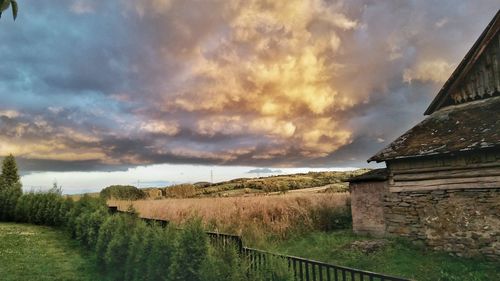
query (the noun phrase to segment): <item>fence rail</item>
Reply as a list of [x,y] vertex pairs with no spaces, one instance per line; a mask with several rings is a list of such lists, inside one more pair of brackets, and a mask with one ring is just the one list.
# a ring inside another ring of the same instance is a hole
[[[409,279],[389,276],[367,271],[360,270],[348,267],[338,266],[317,261],[293,256],[289,256],[272,253],[256,249],[244,248],[244,253],[248,256],[259,256],[258,261],[263,260],[265,261],[269,256],[279,258],[287,262],[289,268],[294,274],[296,280],[304,281],[321,281],[325,280],[329,281],[333,280],[337,281],[341,280],[344,281],[367,280],[374,281],[372,280],[404,281]],[[249,259],[255,261],[255,257]]]
[[[210,243],[215,247],[221,249],[228,247],[236,247],[241,256],[245,257],[249,263],[249,269],[252,271],[257,271],[269,265],[271,259],[280,260],[285,263],[293,274],[296,281],[410,281],[410,279],[401,278],[352,268],[348,267],[335,265],[309,259],[294,256],[278,254],[244,246],[241,236],[214,232],[206,232],[209,237]],[[165,227],[169,221],[165,220],[147,218],[140,218],[148,224],[156,224]],[[114,213],[127,213],[117,209],[117,207],[111,206],[110,211]]]
[[335,265],[313,260],[294,256],[278,254],[249,247],[244,247],[240,236],[209,232],[210,239],[213,245],[220,248],[226,247],[230,245],[235,246],[238,248],[242,256],[246,257],[250,264],[250,270],[257,271],[267,265],[271,259],[280,260],[287,264],[289,269],[293,274],[296,281],[409,281],[410,279],[401,278],[342,266]]

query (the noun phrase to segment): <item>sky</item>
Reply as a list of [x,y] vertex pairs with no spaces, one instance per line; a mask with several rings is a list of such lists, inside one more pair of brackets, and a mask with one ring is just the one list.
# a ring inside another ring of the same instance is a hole
[[110,184],[166,185],[183,182],[206,181],[313,170],[333,170],[375,166],[365,163],[367,159],[421,120],[426,107],[499,8],[497,0],[457,1],[351,0],[119,0],[24,0],[19,3],[19,18],[14,22],[8,10],[0,20],[0,157],[13,153],[20,164],[24,188],[47,188],[56,180],[67,193],[98,190]]

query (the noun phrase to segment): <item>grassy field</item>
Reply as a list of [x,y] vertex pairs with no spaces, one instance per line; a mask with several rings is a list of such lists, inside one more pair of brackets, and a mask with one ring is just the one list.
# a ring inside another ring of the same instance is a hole
[[[201,217],[208,228],[215,231],[223,232],[241,235],[251,243],[262,240],[262,238],[271,235],[276,235],[283,238],[296,231],[326,230],[334,226],[325,225],[335,223],[332,219],[336,214],[335,212],[343,212],[343,216],[350,214],[350,210],[347,206],[349,198],[349,193],[292,193],[282,195],[241,197],[228,197],[150,200],[126,201],[108,201],[108,205],[118,206],[120,210],[126,211],[131,205],[138,212],[140,217],[162,219],[168,220],[178,224],[182,223],[193,216]],[[350,217],[347,218],[350,224]]]
[[77,241],[70,239],[65,232],[47,227],[21,224],[7,223],[0,223],[0,280],[5,281],[24,281],[28,280],[32,281],[55,280],[76,280],[80,281],[91,280],[104,280],[98,273],[94,259],[84,251]]
[[312,233],[291,239],[267,244],[266,249],[275,252],[304,257],[325,262],[403,277],[424,281],[473,281],[500,280],[500,264],[482,260],[453,257],[445,253],[427,251],[400,239],[385,239],[386,245],[372,252],[366,252],[365,249],[352,246],[353,241],[369,240],[373,241],[378,239],[353,234],[349,231],[339,231],[328,233]]

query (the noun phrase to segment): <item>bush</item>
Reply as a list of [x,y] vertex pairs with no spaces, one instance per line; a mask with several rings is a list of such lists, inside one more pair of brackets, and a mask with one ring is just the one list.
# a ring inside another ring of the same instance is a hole
[[249,268],[247,263],[240,257],[236,247],[227,246],[225,249],[215,249],[212,247],[209,248],[209,254],[202,267],[201,271],[205,281],[239,281],[248,280],[246,274]]
[[19,197],[16,205],[15,212],[15,221],[18,222],[28,222],[29,220],[29,210],[31,203],[32,193],[27,193],[29,194],[24,194],[23,196]]
[[66,225],[71,234],[73,238],[77,238],[77,236],[81,236],[83,232],[82,223],[84,223],[82,218],[79,219],[79,216],[84,215],[84,217],[87,213],[91,213],[99,209],[103,214],[107,212],[107,207],[104,201],[98,198],[93,198],[85,194],[81,199],[73,203],[70,198],[65,200],[68,201],[64,203],[59,210],[59,215],[65,208],[69,208],[69,212],[65,215],[66,219]]
[[12,185],[8,185],[2,181],[0,183],[0,220],[9,221],[13,221],[15,218],[15,211],[17,202],[19,198],[22,194],[21,186],[18,182]]
[[136,224],[136,219],[132,217],[122,215],[118,215],[119,219],[116,224],[104,254],[103,260],[104,260],[106,272],[110,278],[110,280],[117,280],[119,281],[124,280],[125,266],[128,259],[129,247],[129,243],[131,239],[131,236]]
[[171,267],[170,274],[172,281],[183,281],[187,280],[194,281],[202,281],[203,277],[200,270],[202,265],[207,257],[208,251],[208,242],[207,237],[202,226],[201,220],[197,219],[192,219],[185,225],[183,230],[181,230],[180,236],[178,239]]
[[169,270],[173,262],[173,257],[175,249],[176,233],[177,230],[171,224],[168,228],[153,227],[149,233],[152,241],[151,246],[151,253],[146,264],[146,272],[147,280],[166,280],[169,275]]
[[99,208],[95,210],[91,209],[83,212],[76,218],[75,223],[75,238],[76,238],[90,249],[94,249],[96,245],[100,228],[103,223],[108,215],[108,212],[102,208]]
[[165,188],[167,198],[168,197],[177,198],[188,198],[193,197],[199,194],[199,191],[197,187],[191,184],[179,184],[181,185],[177,185]]
[[141,190],[134,186],[126,185],[113,185],[103,189],[100,193],[100,197],[107,200],[108,199],[131,200],[138,200],[143,199],[147,197],[147,193]]
[[105,268],[105,260],[106,252],[108,251],[109,245],[114,238],[121,233],[129,231],[133,231],[135,226],[136,221],[136,217],[127,215],[108,215],[105,219],[101,225],[98,232],[95,249],[97,259],[99,264]]
[[147,226],[145,222],[139,221],[136,226],[131,237],[128,252],[126,265],[125,270],[125,276],[124,280],[133,281],[148,280],[145,275],[143,268],[147,260],[151,253],[151,246],[153,241],[152,233],[152,229]]
[[[2,164],[2,170],[0,176],[0,185],[1,185],[5,186],[3,187],[14,187],[18,185],[20,189],[20,177],[18,173],[18,170],[16,162],[14,157],[11,153],[3,159]],[[2,187],[0,186],[0,190]]]
[[57,214],[60,225],[62,225],[67,226],[69,218],[69,215],[71,211],[74,206],[74,203],[72,199],[70,198],[65,198],[67,199],[63,199],[61,205],[59,206],[59,210],[57,210]]
[[108,245],[115,234],[119,221],[123,218],[120,216],[114,215],[106,218],[106,219],[101,226],[98,233],[98,238],[96,244],[95,250],[97,262],[101,269],[105,269],[104,261],[104,257],[108,247]]
[[262,266],[258,271],[251,273],[251,280],[260,281],[294,281],[295,279],[292,271],[288,269],[288,265],[286,260],[282,258],[276,257],[268,257],[267,263]]

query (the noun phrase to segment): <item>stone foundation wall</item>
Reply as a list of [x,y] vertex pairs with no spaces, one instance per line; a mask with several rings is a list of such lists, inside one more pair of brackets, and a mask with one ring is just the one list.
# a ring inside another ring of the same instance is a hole
[[436,250],[442,250],[453,253],[458,256],[483,256],[495,260],[500,260],[500,188],[491,189],[467,189],[401,192],[395,193],[387,192],[384,201],[384,216],[387,234],[407,237],[414,241],[419,241],[424,243],[429,247]]
[[384,207],[383,200],[387,182],[361,182],[359,183],[350,183],[351,201],[351,206],[353,222],[353,231],[356,233],[367,233],[380,236],[384,235],[385,231],[384,214]]

